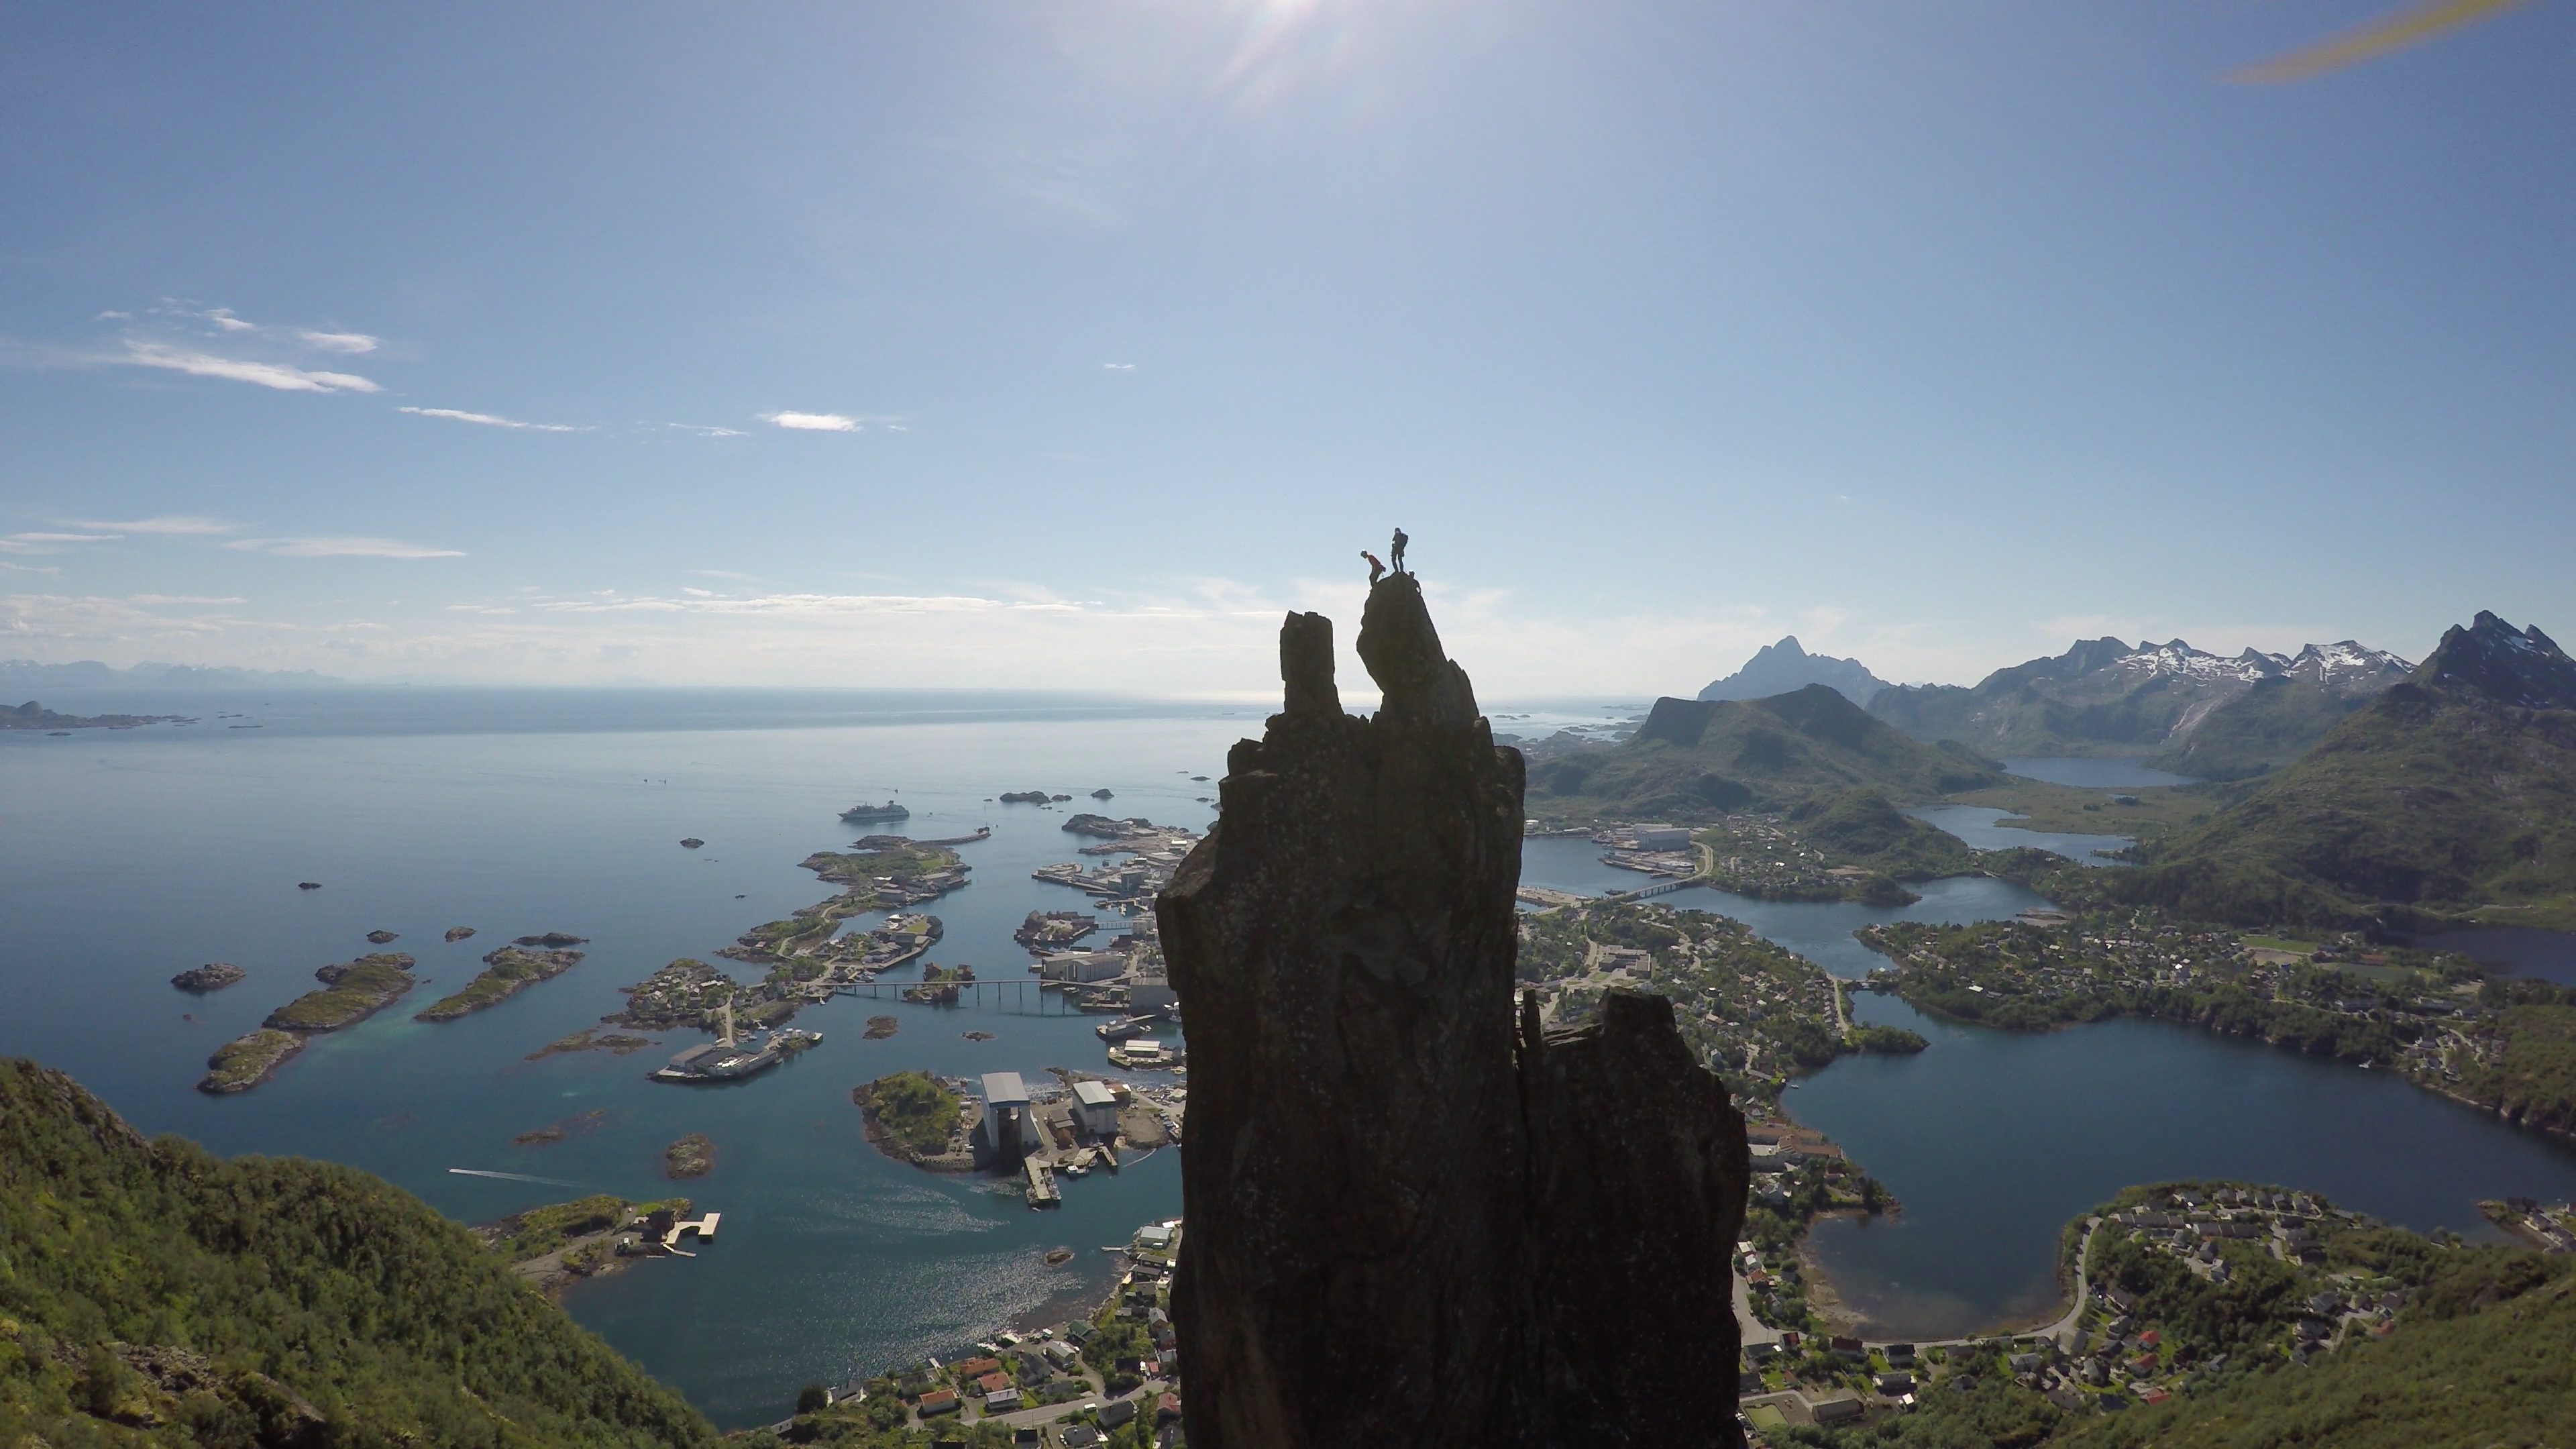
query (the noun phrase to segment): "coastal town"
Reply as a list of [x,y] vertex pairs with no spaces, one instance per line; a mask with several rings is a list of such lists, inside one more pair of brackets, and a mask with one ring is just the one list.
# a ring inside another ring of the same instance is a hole
[[1034,1445],[1050,1449],[1172,1449],[1181,1444],[1181,1365],[1170,1313],[1170,1278],[1185,1226],[1178,1218],[1145,1223],[1122,1245],[1105,1248],[1119,1262],[1115,1283],[1093,1313],[1039,1326],[996,1333],[949,1360],[930,1358],[840,1385],[809,1385],[799,1393],[796,1416],[769,1427],[788,1442],[827,1443],[911,1428],[932,1430],[932,1443]]
[[2418,1085],[2479,1107],[2496,1108],[2510,1078],[2531,1075],[2555,1043],[2548,1016],[2563,991],[2545,982],[2496,980],[2465,956],[2373,942],[2359,933],[2337,933],[2315,940],[2190,926],[2149,907],[2078,912],[2032,911],[2015,920],[1953,927],[1907,922],[1864,928],[1860,938],[1891,963],[1871,973],[1868,985],[1944,1017],[2007,1029],[2036,1030],[2130,1014],[2172,1021],[2396,1072]]
[[[1876,1421],[1920,1412],[1962,1420],[2009,1439],[2012,1425],[2042,1435],[2064,1416],[2121,1412],[2222,1385],[2266,1368],[2303,1366],[2352,1342],[2389,1335],[2400,1312],[2423,1295],[2454,1292],[2486,1271],[2512,1271],[2497,1250],[2467,1251],[2378,1223],[2308,1193],[2235,1182],[2181,1182],[2134,1188],[2069,1225],[2060,1267],[2073,1299],[2058,1320],[2031,1331],[1930,1342],[1868,1341],[1840,1334],[1746,1332],[1739,1409],[1751,1444],[1865,1443]],[[1743,1243],[1745,1276],[1762,1273],[1765,1254]]]

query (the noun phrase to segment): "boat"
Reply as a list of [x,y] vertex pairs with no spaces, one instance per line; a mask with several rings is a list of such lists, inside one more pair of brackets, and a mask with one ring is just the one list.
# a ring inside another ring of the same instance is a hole
[[1105,1042],[1118,1042],[1145,1035],[1164,1024],[1163,1019],[1157,1014],[1128,1015],[1095,1027],[1095,1033]]
[[882,805],[873,805],[862,803],[840,813],[839,819],[846,823],[857,823],[906,820],[910,814],[909,810],[900,804],[890,800]]

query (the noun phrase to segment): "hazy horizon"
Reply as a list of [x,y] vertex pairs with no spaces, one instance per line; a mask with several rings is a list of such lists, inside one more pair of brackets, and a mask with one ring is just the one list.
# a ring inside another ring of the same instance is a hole
[[2298,85],[2238,85],[2225,76],[2377,12],[2346,0],[2076,12],[2015,0],[1933,12],[1649,6],[1606,14],[1511,0],[1125,0],[1085,8],[365,10],[299,5],[128,18],[74,6],[0,16],[0,656],[314,670],[354,681],[1068,689],[1252,700],[1274,687],[1277,617],[1316,608],[1355,632],[1367,550],[1403,524],[1443,633],[1489,699],[1687,695],[1785,634],[1895,680],[1959,683],[2107,632],[2231,653],[2353,638],[2416,659],[2478,610],[2575,631],[2571,313],[2575,9],[2539,5]]

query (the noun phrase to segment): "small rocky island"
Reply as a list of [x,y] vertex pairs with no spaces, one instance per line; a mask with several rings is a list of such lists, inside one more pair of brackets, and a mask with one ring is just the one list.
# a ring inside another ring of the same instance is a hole
[[1005,792],[997,797],[1001,803],[1028,804],[1045,804],[1069,801],[1072,797],[1067,794],[1051,794],[1043,789],[1017,792]]
[[889,1038],[898,1033],[899,1021],[895,1016],[878,1015],[869,1017],[861,1037],[865,1040],[879,1040]]
[[398,933],[385,930],[377,929],[369,932],[365,939],[374,944],[381,945],[390,943],[398,938]]
[[712,1141],[702,1133],[690,1133],[671,1143],[665,1153],[665,1176],[675,1180],[702,1177],[712,1170],[714,1157]]
[[514,945],[493,950],[483,958],[487,967],[464,988],[418,1013],[415,1019],[426,1022],[446,1022],[495,1005],[536,984],[567,971],[584,959],[584,953],[576,950],[535,951]]
[[449,927],[444,934],[444,940],[449,943],[453,943],[468,939],[476,934],[476,928],[468,926]]
[[570,1054],[593,1050],[605,1050],[621,1056],[658,1044],[644,1037],[612,1033],[602,1033],[595,1026],[571,1033],[529,1054],[526,1059],[534,1061],[561,1054]]
[[890,1157],[934,1172],[967,1172],[974,1168],[972,1134],[980,1118],[980,1106],[927,1072],[909,1071],[889,1075],[853,1089],[853,1102],[862,1109],[866,1139]]
[[551,1296],[585,1278],[604,1275],[644,1258],[670,1256],[666,1241],[689,1220],[695,1207],[689,1198],[674,1198],[656,1202],[632,1203],[606,1194],[534,1208],[472,1230],[479,1240],[525,1279]]
[[410,991],[415,983],[410,971],[415,959],[401,953],[383,953],[318,968],[315,975],[324,985],[271,1012],[261,1027],[223,1046],[207,1060],[209,1071],[196,1086],[211,1095],[245,1092],[268,1079],[278,1068],[302,1050],[310,1037],[357,1024]]
[[541,934],[517,937],[513,944],[523,947],[557,949],[588,944],[588,938],[561,932],[549,932]]
[[178,989],[201,994],[216,991],[245,979],[247,973],[243,969],[229,962],[208,963],[182,972],[171,978],[171,984]]
[[684,838],[679,843],[682,848],[694,850],[703,847],[705,843],[703,839],[693,836]]

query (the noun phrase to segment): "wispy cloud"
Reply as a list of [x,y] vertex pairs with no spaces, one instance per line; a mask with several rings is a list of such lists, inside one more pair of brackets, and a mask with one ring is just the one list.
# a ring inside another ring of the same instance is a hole
[[106,359],[113,363],[171,370],[191,375],[239,381],[278,390],[325,393],[352,392],[373,394],[383,390],[376,382],[351,373],[305,369],[288,364],[222,356],[164,343],[127,339],[124,352]]
[[700,425],[672,422],[667,422],[662,425],[666,429],[682,431],[705,437],[716,438],[730,438],[748,436],[743,430],[711,425]]
[[14,533],[0,537],[0,552],[23,555],[60,553],[66,545],[112,541],[118,536],[111,533],[97,533],[43,532]]
[[588,429],[569,425],[526,422],[497,415],[446,408],[426,408],[406,405],[398,408],[400,412],[422,417],[451,420],[482,426],[506,429],[564,433],[583,431]]
[[321,351],[356,355],[374,352],[381,344],[381,339],[362,333],[299,330],[293,335],[306,346]]
[[91,520],[62,520],[67,527],[121,534],[200,536],[238,532],[240,525],[200,516],[180,515],[160,515],[142,519],[119,521]]
[[1135,370],[1136,365],[1132,363],[1104,362],[1100,364],[1101,369],[1126,372]]
[[221,546],[237,551],[299,558],[354,557],[401,559],[464,557],[463,551],[379,537],[277,537],[240,539]]
[[762,420],[784,429],[849,433],[861,431],[863,426],[861,420],[847,415],[793,411],[779,411],[760,415]]
[[[383,339],[361,332],[291,326],[282,327],[259,324],[240,317],[230,307],[206,307],[166,298],[160,306],[148,310],[152,316],[187,321],[204,321],[224,335],[252,335],[292,343],[311,350],[358,356],[378,350]],[[100,313],[100,319],[130,319],[134,314],[125,312]]]
[[247,602],[246,598],[229,596],[221,597],[179,596],[146,593],[127,596],[127,601],[138,605],[153,606],[198,605],[239,605]]

